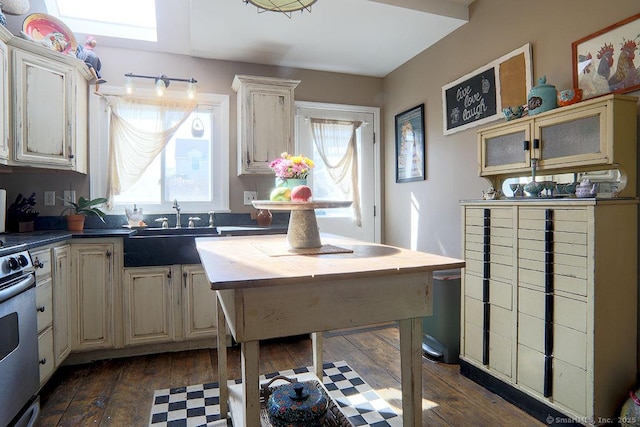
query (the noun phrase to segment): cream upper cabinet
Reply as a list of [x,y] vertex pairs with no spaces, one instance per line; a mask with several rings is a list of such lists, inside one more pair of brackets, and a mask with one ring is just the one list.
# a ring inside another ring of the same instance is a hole
[[[577,168],[584,170],[620,168],[622,173],[635,173],[636,159],[631,156],[635,151],[635,129],[630,130],[630,126],[635,126],[637,111],[637,98],[623,95],[608,95],[532,116],[481,129],[478,133],[478,146],[479,174],[486,177],[515,176],[530,173],[531,158],[538,159],[538,170],[541,174],[547,172],[572,172]],[[635,195],[635,183],[629,182],[622,195]]]
[[13,38],[9,43],[12,66],[12,88],[11,109],[13,116],[14,164],[55,169],[70,170],[87,173],[86,149],[88,129],[88,80],[90,75],[84,63],[67,55],[62,55],[31,42]]
[[271,161],[277,157],[283,152],[293,152],[294,146],[294,90],[301,81],[296,80],[240,75],[236,75],[233,82],[232,87],[237,93],[237,119],[238,175],[251,174],[273,174],[269,167]]
[[1,31],[0,34],[0,164],[7,164],[10,158],[10,150],[9,111],[9,66],[8,47],[5,42],[9,37],[5,36],[6,31]]
[[116,328],[122,327],[116,314],[122,312],[116,308],[115,300],[119,290],[122,265],[122,243],[120,239],[82,239],[77,243],[72,241],[71,248],[71,299],[72,351],[80,351],[115,348],[116,344]]
[[616,417],[619,403],[633,387],[636,370],[637,273],[637,231],[638,203],[636,199],[582,200],[496,201],[463,202],[463,247],[467,264],[463,275],[461,357],[463,361],[559,411],[577,419]]
[[123,289],[125,345],[136,345],[200,339],[211,339],[216,336],[217,326],[215,295],[200,265],[176,265],[172,266],[144,267],[124,268]]

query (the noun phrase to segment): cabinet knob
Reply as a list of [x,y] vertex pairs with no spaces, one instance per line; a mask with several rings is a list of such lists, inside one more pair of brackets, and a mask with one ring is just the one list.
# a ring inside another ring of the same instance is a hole
[[37,306],[37,311],[43,313],[41,312],[45,312],[45,306],[39,306],[38,308]]
[[37,257],[34,261],[34,268],[43,268],[44,266],[44,265]]
[[45,358],[43,358],[39,360],[39,364],[44,365],[47,363],[47,359]]

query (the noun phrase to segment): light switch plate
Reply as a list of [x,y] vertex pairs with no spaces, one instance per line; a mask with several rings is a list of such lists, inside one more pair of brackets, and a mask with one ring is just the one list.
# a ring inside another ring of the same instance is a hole
[[55,191],[44,191],[44,205],[47,206],[55,206]]
[[64,197],[65,203],[64,201],[64,206],[71,206],[70,203],[67,202],[67,200],[69,201],[76,202],[76,194],[75,190],[65,190],[64,193]]
[[253,200],[257,200],[257,192],[255,191],[244,191],[244,205],[246,205],[251,206]]

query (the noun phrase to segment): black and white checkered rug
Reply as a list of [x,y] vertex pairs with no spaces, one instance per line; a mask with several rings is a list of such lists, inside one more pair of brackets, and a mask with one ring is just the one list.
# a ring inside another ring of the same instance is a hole
[[[354,426],[389,427],[402,427],[402,419],[344,360],[333,363],[324,363],[323,368],[323,383],[332,398],[340,408],[343,413]],[[156,390],[150,416],[149,427],[188,427],[212,425],[225,425],[220,419],[219,406],[219,389],[217,382],[169,389]],[[312,367],[292,369],[260,376],[260,383],[278,375],[291,376],[312,371]]]

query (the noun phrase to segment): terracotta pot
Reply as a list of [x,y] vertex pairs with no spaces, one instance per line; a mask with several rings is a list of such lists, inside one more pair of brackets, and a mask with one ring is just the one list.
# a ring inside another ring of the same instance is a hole
[[84,227],[85,219],[85,215],[79,214],[70,214],[66,216],[67,223],[67,227],[69,231],[83,231]]
[[265,227],[270,225],[272,221],[272,216],[271,212],[267,209],[259,209],[257,214],[256,216],[256,220],[259,226],[265,226]]

